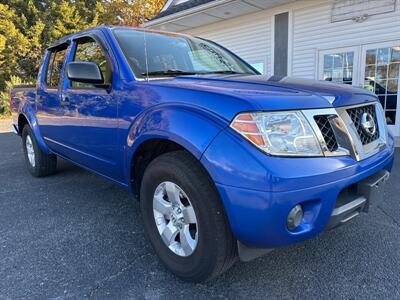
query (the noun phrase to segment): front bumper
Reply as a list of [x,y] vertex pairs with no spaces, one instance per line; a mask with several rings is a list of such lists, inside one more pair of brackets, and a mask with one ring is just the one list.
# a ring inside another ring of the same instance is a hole
[[368,212],[370,205],[378,203],[382,200],[386,182],[389,178],[390,173],[385,170],[381,170],[373,175],[348,187],[340,192],[336,201],[335,207],[333,210],[326,229],[331,229],[344,224],[360,214],[362,212]]
[[[258,248],[274,248],[306,240],[314,237],[327,228],[335,227],[346,219],[346,215],[342,214],[335,219],[335,210],[339,196],[347,188],[364,180],[383,170],[390,172],[393,164],[393,140],[390,136],[386,149],[360,162],[346,156],[331,158],[326,157],[318,158],[280,158],[268,156],[260,152],[251,145],[234,136],[228,131],[224,131],[215,139],[202,158],[202,162],[209,172],[214,181],[222,199],[234,235],[244,246]],[[287,217],[291,209],[298,204],[302,204],[304,215],[302,224],[293,231],[287,230]],[[349,211],[348,217],[365,210],[366,206],[364,202]]]

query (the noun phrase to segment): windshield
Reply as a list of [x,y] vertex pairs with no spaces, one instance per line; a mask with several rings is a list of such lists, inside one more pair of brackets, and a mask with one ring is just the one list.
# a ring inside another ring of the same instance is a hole
[[[151,77],[205,74],[259,74],[248,65],[236,56],[213,43],[204,40],[199,38],[164,33],[146,32],[128,29],[114,29],[114,34],[136,77],[140,78]],[[147,46],[147,53],[148,59],[146,68],[145,49],[145,43]]]

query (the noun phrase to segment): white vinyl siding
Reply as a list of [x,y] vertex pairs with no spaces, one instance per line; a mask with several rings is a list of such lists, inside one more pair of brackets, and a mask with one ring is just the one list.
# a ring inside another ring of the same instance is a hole
[[363,22],[359,23],[349,20],[331,23],[334,0],[305,0],[295,2],[263,11],[229,19],[208,25],[197,27],[183,32],[213,40],[231,50],[252,64],[265,63],[265,74],[272,74],[273,68],[271,64],[273,60],[273,30],[272,21],[275,14],[288,11],[290,13],[288,74],[296,77],[313,78],[318,78],[319,52],[325,50],[365,45],[371,43],[400,40],[400,0],[396,1],[396,10],[392,12],[370,16]]
[[312,7],[293,9],[292,73],[293,76],[309,78],[316,78],[317,74],[318,60],[318,51],[338,48],[356,46],[383,41],[400,40],[400,32],[396,29],[400,27],[400,12],[398,4],[395,12],[371,16],[361,23],[357,23],[351,20],[331,23],[331,13],[333,1],[322,1]]
[[259,13],[236,18],[205,26],[200,27],[186,31],[186,33],[215,41],[225,47],[232,51],[251,64],[258,64],[263,63],[265,67],[263,72],[271,73],[271,67],[270,63],[271,59],[271,17]]
[[[288,3],[268,9],[238,17],[234,17],[211,24],[196,27],[184,32],[206,38],[221,44],[258,68],[264,63],[264,73],[271,76],[273,72],[274,34],[274,15],[289,11],[288,75],[312,79],[323,79],[324,74],[323,63],[325,55],[350,52],[354,53],[352,80],[352,85],[361,86],[364,82],[364,67],[365,51],[372,43],[375,48],[381,48],[388,43],[395,46],[400,45],[400,0],[396,0],[395,11],[375,14],[362,18],[361,12],[354,12],[354,16],[358,18],[359,23],[350,19],[331,23],[334,4],[334,0],[299,0]],[[400,135],[400,104],[398,104],[396,128],[392,128],[396,135]],[[349,1],[346,5],[356,5],[365,7],[369,9],[369,2]],[[219,6],[220,13],[225,13]],[[389,0],[382,1],[383,4],[389,2]],[[180,22],[178,17],[175,23]],[[187,23],[192,20],[185,19]],[[400,96],[400,86],[398,92]]]

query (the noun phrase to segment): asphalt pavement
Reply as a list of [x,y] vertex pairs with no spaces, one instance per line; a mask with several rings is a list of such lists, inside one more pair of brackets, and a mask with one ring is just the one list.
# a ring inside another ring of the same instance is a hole
[[[210,299],[214,298],[231,299],[392,299],[400,298],[400,161],[396,162],[383,202],[371,209],[369,214],[364,214],[338,229],[324,233],[315,239],[299,244],[275,250],[268,255],[248,263],[238,263],[229,271],[211,282],[203,284],[191,284],[182,282],[169,273],[159,262],[144,234],[139,205],[127,191],[104,179],[63,161],[59,163],[58,173],[50,177],[39,179],[31,177],[25,168],[21,149],[20,138],[10,133],[0,133],[0,299],[80,299],[84,298],[103,299]],[[395,155],[400,159],[400,152],[398,148]]]

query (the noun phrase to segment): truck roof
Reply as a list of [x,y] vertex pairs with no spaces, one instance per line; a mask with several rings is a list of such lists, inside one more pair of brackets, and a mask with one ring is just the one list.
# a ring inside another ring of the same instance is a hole
[[98,26],[79,31],[65,36],[53,42],[49,48],[47,49],[51,49],[59,46],[63,44],[68,43],[74,38],[74,36],[80,35],[83,33],[90,33],[91,31],[98,30],[106,30],[108,31],[112,29],[119,28],[123,28],[137,31],[146,32],[156,33],[169,35],[180,36],[188,36],[188,35],[180,33],[170,32],[166,31],[154,30],[143,28],[138,27],[122,26],[104,25],[100,25],[102,26]]
[[53,42],[48,48],[49,49],[55,48],[56,47],[60,45],[70,41],[75,35],[79,35],[86,32],[90,32],[97,29],[103,29],[107,28],[108,29],[112,27],[113,26],[97,26],[95,27],[94,27],[79,31],[65,36]]

